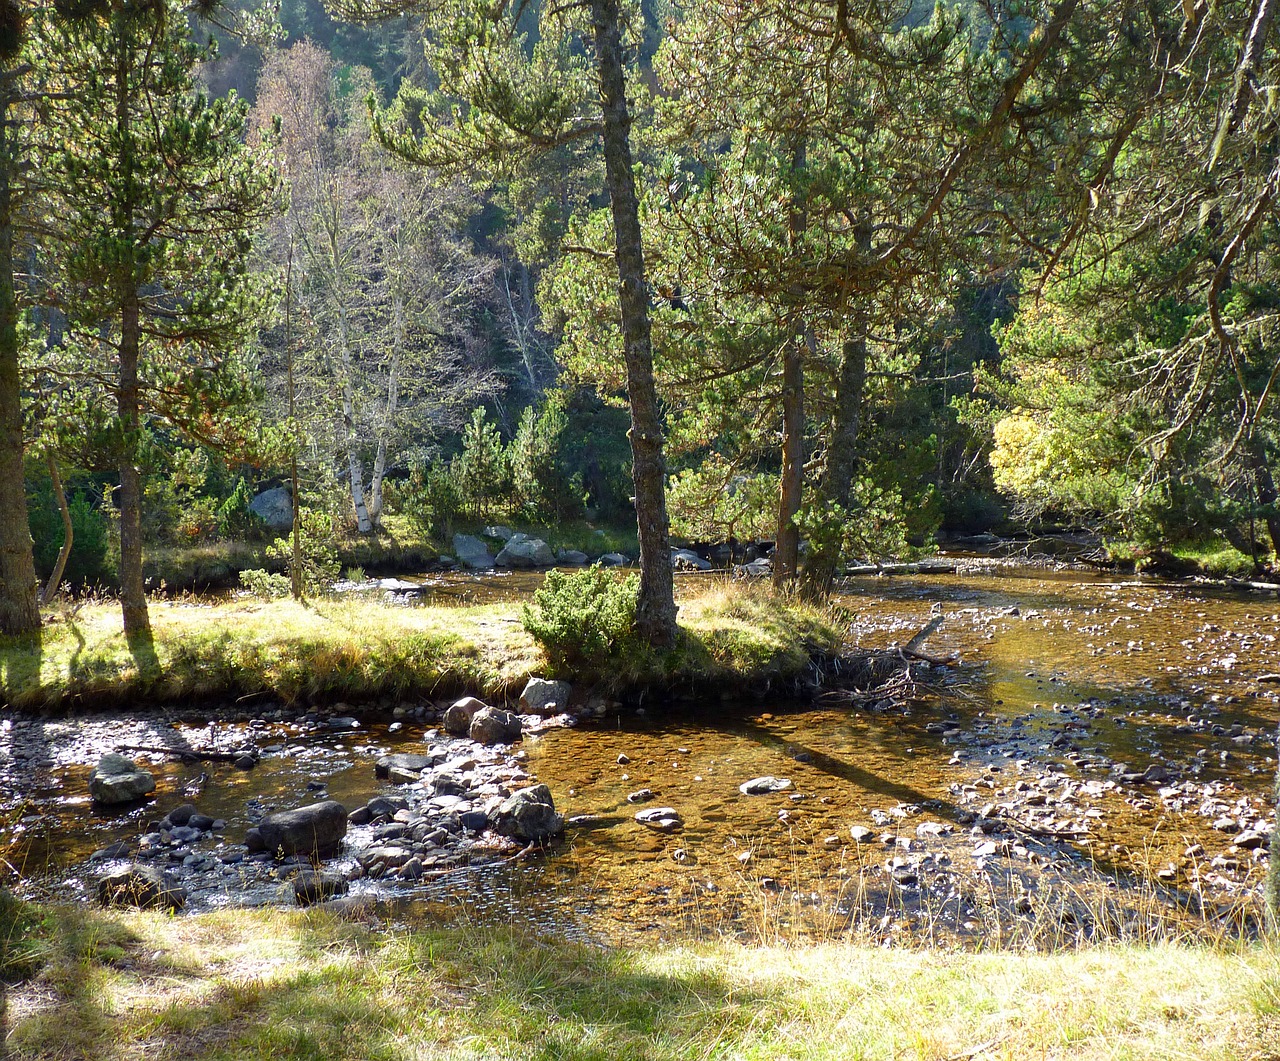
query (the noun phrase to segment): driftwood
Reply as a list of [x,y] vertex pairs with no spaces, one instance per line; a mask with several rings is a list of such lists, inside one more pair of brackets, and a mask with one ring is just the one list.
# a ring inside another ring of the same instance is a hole
[[842,573],[846,576],[891,575],[920,575],[953,574],[957,571],[957,565],[953,563],[941,563],[921,562],[919,563],[898,563],[862,565],[848,568]]
[[117,750],[123,752],[147,753],[165,756],[175,760],[190,762],[196,761],[207,762],[228,762],[233,763],[251,753],[247,748],[229,752],[203,751],[142,745],[118,745]]
[[852,703],[861,701],[900,698],[907,699],[938,692],[935,687],[919,681],[911,672],[912,662],[921,662],[938,667],[951,667],[959,664],[958,656],[941,657],[923,652],[920,647],[944,622],[945,616],[939,615],[934,617],[904,644],[851,661],[844,671],[842,688],[828,690],[818,698],[824,703]]

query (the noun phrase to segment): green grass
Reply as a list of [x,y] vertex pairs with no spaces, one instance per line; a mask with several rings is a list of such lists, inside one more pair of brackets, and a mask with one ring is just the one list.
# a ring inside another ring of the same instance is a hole
[[[547,671],[546,660],[521,625],[519,604],[399,606],[352,597],[320,600],[304,606],[291,601],[152,602],[153,644],[133,651],[123,636],[119,608],[113,603],[94,603],[50,617],[37,638],[0,638],[0,704],[22,709],[106,707],[178,700],[227,700],[264,693],[292,702],[369,701],[390,697],[446,695],[464,691],[491,696],[508,695],[531,676]],[[682,643],[671,653],[646,653],[627,669],[606,674],[613,689],[633,684],[664,685],[730,680],[746,684],[802,674],[812,649],[837,651],[841,636],[839,617],[759,590],[709,580],[682,602]]]
[[1111,560],[1123,564],[1131,564],[1138,570],[1158,571],[1165,574],[1182,575],[1200,574],[1213,578],[1248,578],[1254,573],[1254,564],[1247,555],[1219,539],[1203,542],[1182,542],[1158,549],[1132,542],[1106,541],[1106,551]]
[[892,950],[841,942],[805,948],[747,947],[733,943],[630,950],[590,947],[498,928],[397,928],[343,919],[325,911],[228,911],[183,918],[79,908],[46,910],[41,920],[47,948],[43,970],[10,993],[10,1046],[14,1057],[44,1061],[78,1058],[323,1059],[652,1059],[1042,1059],[1155,1061],[1173,1058],[1229,1061],[1275,1057],[1280,1049],[1280,957],[1270,945],[1105,947],[1043,955]]

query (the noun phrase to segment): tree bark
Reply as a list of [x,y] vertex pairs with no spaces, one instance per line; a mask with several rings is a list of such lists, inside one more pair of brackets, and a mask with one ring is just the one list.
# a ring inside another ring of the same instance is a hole
[[1272,549],[1280,558],[1280,496],[1260,439],[1255,435],[1248,441],[1248,457],[1254,474],[1258,505],[1265,509],[1264,521],[1267,527]]
[[41,604],[48,604],[57,593],[74,541],[74,529],[56,457],[51,449],[46,452],[47,463],[54,493],[64,528],[64,540],[52,571],[41,595]]
[[142,567],[142,529],[141,525],[142,481],[137,459],[140,439],[141,415],[139,368],[141,334],[136,257],[133,189],[136,177],[131,149],[130,110],[130,65],[133,36],[125,22],[134,15],[130,9],[117,13],[116,121],[121,153],[119,165],[123,195],[112,207],[125,254],[116,267],[121,322],[117,397],[120,536],[119,577],[124,631],[127,641],[150,640],[151,634]]
[[0,634],[22,634],[36,632],[40,625],[37,585],[25,492],[23,435],[17,301],[13,278],[13,250],[12,183],[16,159],[9,117],[15,86],[11,71],[0,68]]
[[343,369],[342,388],[342,406],[348,458],[350,489],[359,532],[363,534],[371,532],[373,525],[365,502],[362,469],[357,448],[357,437],[355,423],[354,366],[350,348],[346,306],[340,305],[338,311],[340,356]]
[[791,585],[796,579],[799,561],[799,529],[794,521],[801,507],[803,491],[804,435],[804,337],[799,337],[789,344],[784,355],[782,401],[783,423],[782,456],[777,535],[774,555],[773,577],[774,585],[780,588]]
[[[860,332],[843,342],[836,396],[836,405],[827,452],[824,474],[820,489],[820,501],[842,512],[847,510],[851,492],[851,483],[858,456],[857,442],[861,424],[861,413],[866,376],[867,343],[865,333]],[[824,534],[813,540],[802,574],[802,592],[808,599],[820,599],[830,594],[840,556],[840,538]]]
[[383,496],[382,489],[386,466],[387,437],[393,428],[398,410],[398,395],[400,371],[404,341],[404,294],[397,289],[392,294],[393,326],[393,348],[388,370],[387,391],[382,425],[371,477],[369,514],[374,527],[380,527],[383,508]]
[[640,636],[656,647],[669,647],[676,642],[676,622],[668,518],[665,502],[665,467],[660,409],[654,381],[647,285],[629,138],[630,123],[620,38],[618,0],[590,0],[603,122],[603,148],[615,235],[615,246],[619,283],[619,301],[631,419],[630,437],[640,553],[641,581],[635,625]]

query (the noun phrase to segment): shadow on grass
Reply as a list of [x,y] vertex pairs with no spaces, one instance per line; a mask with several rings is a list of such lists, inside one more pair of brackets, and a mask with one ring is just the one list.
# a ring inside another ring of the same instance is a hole
[[0,705],[9,706],[28,697],[38,701],[42,695],[41,672],[44,655],[44,631],[40,629],[28,635],[0,638]]
[[644,960],[626,953],[539,938],[506,930],[424,930],[384,935],[317,913],[298,921],[281,914],[281,950],[295,958],[280,969],[269,960],[225,977],[198,968],[170,975],[191,976],[169,1000],[131,1002],[130,989],[144,993],[126,969],[115,1006],[95,997],[93,974],[59,984],[65,995],[47,1018],[18,1019],[12,1046],[33,1061],[77,1056],[106,1060],[146,1052],[190,1061],[254,1057],[316,1061],[465,1057],[540,1059],[560,1061],[653,1061],[723,1053],[752,1036],[763,995],[741,993],[715,974],[693,971],[668,974],[645,968]]

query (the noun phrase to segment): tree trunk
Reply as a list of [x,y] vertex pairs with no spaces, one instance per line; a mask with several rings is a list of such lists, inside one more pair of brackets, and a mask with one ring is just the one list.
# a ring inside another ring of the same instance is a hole
[[1261,441],[1257,435],[1253,435],[1248,442],[1248,457],[1254,473],[1258,503],[1265,511],[1264,520],[1268,530],[1272,550],[1280,558],[1280,496]]
[[[860,429],[861,410],[865,386],[867,345],[865,333],[860,333],[843,342],[836,396],[836,401],[819,500],[825,506],[834,506],[842,518],[847,510],[851,491],[851,483],[858,456],[857,441]],[[840,535],[824,532],[812,541],[802,574],[802,591],[807,598],[820,599],[830,594],[840,556]]]
[[34,633],[40,626],[37,586],[25,492],[19,352],[18,313],[13,277],[12,178],[16,161],[9,116],[15,86],[11,70],[0,70],[0,264],[0,634]]
[[365,501],[362,468],[357,449],[357,439],[355,421],[354,366],[350,350],[347,314],[345,306],[340,304],[338,311],[340,356],[343,370],[342,385],[342,407],[349,469],[350,491],[357,518],[358,529],[361,534],[371,533],[373,525]]
[[373,525],[379,527],[383,508],[383,498],[382,489],[386,466],[387,437],[393,428],[398,410],[398,388],[404,338],[404,300],[402,291],[396,290],[392,294],[393,326],[393,347],[388,372],[387,392],[382,425],[371,478],[369,512]]
[[131,10],[117,12],[116,121],[121,153],[119,167],[124,196],[112,204],[115,225],[125,249],[124,258],[116,267],[121,323],[117,396],[120,535],[119,574],[124,633],[128,642],[149,641],[151,634],[142,567],[142,483],[138,460],[141,420],[141,399],[139,372],[141,336],[132,191],[134,176],[130,122],[130,68],[132,36],[125,22],[134,15]]
[[804,338],[799,337],[789,344],[784,355],[782,403],[783,420],[782,460],[776,544],[773,561],[773,584],[781,588],[792,584],[797,576],[799,557],[799,529],[794,522],[802,503],[804,451]]
[[142,529],[141,525],[142,481],[137,461],[140,427],[140,394],[138,370],[140,340],[139,309],[136,294],[132,290],[123,292],[122,305],[119,380],[117,395],[117,412],[119,423],[119,466],[120,486],[118,500],[120,519],[120,588],[125,637],[129,640],[149,638],[151,634],[142,567]]
[[618,0],[590,0],[604,129],[603,146],[615,234],[615,246],[619,283],[619,301],[631,419],[630,437],[640,552],[641,580],[636,623],[638,634],[655,647],[669,647],[676,642],[676,622],[668,518],[665,502],[665,469],[662,422],[653,373],[648,296],[629,135],[630,124],[620,40]]
[[285,321],[286,355],[288,398],[288,412],[293,435],[290,454],[291,514],[291,549],[290,574],[291,596],[300,603],[304,598],[304,587],[302,574],[300,500],[299,492],[298,451],[300,443],[298,436],[296,413],[296,387],[292,322],[292,277],[294,253],[293,239],[290,235],[286,265]]
[[74,542],[74,529],[56,457],[51,449],[46,452],[48,468],[55,497],[63,524],[64,532],[64,541],[60,549],[57,559],[41,596],[41,603],[46,604],[51,601],[57,592]]

